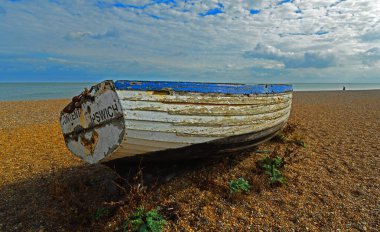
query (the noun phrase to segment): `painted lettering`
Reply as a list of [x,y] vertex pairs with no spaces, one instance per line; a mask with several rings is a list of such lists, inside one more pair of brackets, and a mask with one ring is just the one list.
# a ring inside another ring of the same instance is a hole
[[113,115],[113,112],[111,112],[112,108],[110,105],[107,109],[107,112],[109,117],[113,117],[114,113]]
[[98,123],[99,121],[100,123],[100,119],[99,112],[96,112],[95,115]]
[[101,122],[109,119],[114,117],[115,113],[115,112],[119,112],[117,104],[116,104],[109,106],[100,110],[96,112],[91,115],[90,116],[91,121],[94,122],[100,123]]
[[100,112],[100,116],[102,121],[106,119],[107,119],[105,109],[102,109]]
[[79,118],[80,116],[80,111],[81,110],[77,109],[72,113],[70,114],[66,114],[63,116],[62,125],[65,125]]
[[[90,119],[92,123],[99,123],[106,120],[113,118],[115,115],[115,113],[120,112],[117,104],[112,104],[114,105],[111,105],[101,109],[102,110],[97,111],[90,115]],[[65,114],[62,118],[62,125],[65,125],[80,118],[80,110],[78,109],[76,109],[73,113],[69,114]]]
[[118,112],[118,108],[117,104],[113,104],[115,105],[112,105],[112,108],[113,110]]

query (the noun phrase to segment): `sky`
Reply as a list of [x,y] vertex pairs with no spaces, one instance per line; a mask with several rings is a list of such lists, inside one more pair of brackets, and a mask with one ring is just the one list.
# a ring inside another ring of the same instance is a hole
[[228,1],[176,0],[106,0],[102,1],[80,0],[67,1],[63,0],[0,0],[0,82],[38,81],[85,82],[95,82],[107,79],[196,81],[219,82],[268,83],[324,83],[328,82],[339,83],[361,82],[380,83],[380,0],[232,0]]

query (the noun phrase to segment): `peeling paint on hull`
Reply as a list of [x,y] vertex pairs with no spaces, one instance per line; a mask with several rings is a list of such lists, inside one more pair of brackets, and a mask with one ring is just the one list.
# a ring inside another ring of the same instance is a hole
[[[79,107],[69,114],[62,111],[61,118],[61,124],[66,144],[70,151],[87,162],[91,163],[102,162],[125,157],[138,157],[150,154],[161,154],[166,151],[185,148],[197,144],[211,144],[222,147],[226,144],[232,143],[236,136],[243,136],[245,145],[255,145],[274,135],[287,121],[290,113],[292,98],[292,93],[289,86],[255,86],[251,88],[244,86],[244,91],[250,94],[242,94],[232,86],[225,84],[221,87],[217,84],[206,84],[210,93],[198,92],[192,92],[184,85],[179,86],[187,91],[175,91],[166,89],[151,91],[133,87],[143,82],[129,83],[126,89],[117,89],[112,81],[105,81],[95,86],[94,91],[86,98],[82,98]],[[252,94],[255,89],[266,91],[270,89],[280,89],[279,93],[268,93]],[[219,93],[214,91],[221,91],[228,86],[229,94]],[[165,87],[170,86],[170,82],[165,82]],[[202,85],[197,82],[194,86],[198,87]],[[177,155],[178,159],[185,158]],[[281,92],[284,88],[288,91]],[[239,94],[233,94],[236,90]]]

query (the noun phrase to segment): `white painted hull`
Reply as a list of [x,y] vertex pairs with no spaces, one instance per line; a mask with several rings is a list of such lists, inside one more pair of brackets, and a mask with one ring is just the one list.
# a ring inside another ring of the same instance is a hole
[[[146,154],[152,155],[156,152],[187,147],[191,145],[217,142],[224,143],[226,138],[249,134],[247,138],[251,138],[257,144],[269,138],[269,130],[272,137],[276,132],[271,129],[285,124],[288,119],[290,113],[292,98],[292,92],[273,94],[245,95],[210,94],[183,92],[116,90],[114,102],[118,103],[122,111],[123,118],[112,118],[96,123],[95,111],[108,106],[99,106],[87,112],[89,103],[81,108],[82,119],[75,122],[71,127],[63,126],[63,130],[66,143],[73,153],[90,163],[102,162],[125,157],[138,156]],[[72,137],[76,133],[82,133],[86,141],[90,141],[91,136],[95,133],[99,138],[91,148],[91,152],[82,148],[81,136]],[[80,131],[74,132],[75,123],[89,127],[89,119],[97,124],[91,128]],[[106,142],[111,139],[113,149],[106,152],[99,146],[112,147]],[[100,130],[104,130],[107,128],[107,135],[102,135]],[[63,119],[66,114],[62,112],[61,123]],[[177,159],[181,159],[180,152]],[[117,124],[112,121],[119,120]],[[126,128],[120,128],[121,124]],[[103,152],[97,154],[98,150]],[[115,138],[122,138],[121,141]],[[102,96],[98,94],[100,100]]]
[[126,129],[126,134],[120,148],[105,160],[107,161],[128,156],[132,156],[169,149],[185,147],[194,144],[203,143],[228,137],[233,136],[261,131],[265,130],[287,121],[290,113],[292,97],[291,93],[262,96],[257,95],[253,96],[230,96],[216,95],[212,97],[206,96],[201,94],[185,93],[169,95],[157,95],[152,91],[117,91],[123,109]]

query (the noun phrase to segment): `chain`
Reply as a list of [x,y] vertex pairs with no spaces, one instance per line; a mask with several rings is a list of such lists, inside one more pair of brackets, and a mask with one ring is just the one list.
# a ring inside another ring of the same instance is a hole
[[89,91],[86,87],[82,93],[72,98],[72,100],[63,110],[64,113],[66,113],[70,114],[74,112],[76,108],[81,108],[82,104],[86,101],[85,100],[92,96],[89,94],[91,93],[94,87],[91,87]]

